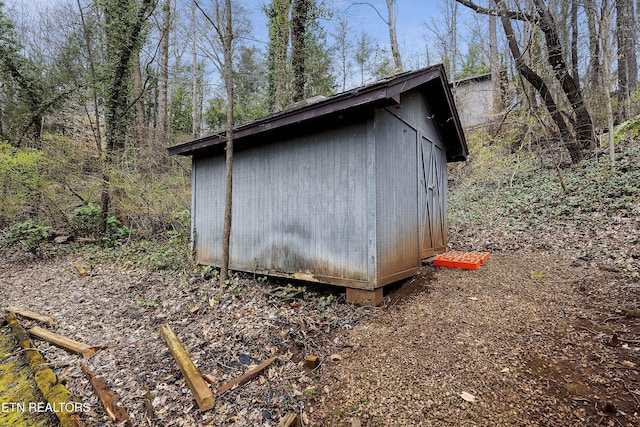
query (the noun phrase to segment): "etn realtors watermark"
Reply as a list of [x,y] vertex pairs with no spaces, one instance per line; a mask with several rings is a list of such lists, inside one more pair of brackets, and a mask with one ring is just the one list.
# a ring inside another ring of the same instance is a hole
[[87,412],[91,409],[89,403],[75,402],[63,402],[59,403],[39,402],[2,402],[0,405],[0,412],[43,413],[50,412],[48,413],[77,412]]

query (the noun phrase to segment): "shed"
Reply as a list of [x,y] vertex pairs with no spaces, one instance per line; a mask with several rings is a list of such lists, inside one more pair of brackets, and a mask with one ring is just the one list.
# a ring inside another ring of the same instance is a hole
[[[443,66],[437,65],[402,74],[334,96],[303,101],[283,111],[234,128],[233,208],[229,266],[234,270],[319,282],[347,287],[347,301],[377,303],[382,299],[382,286],[414,275],[422,265],[422,260],[447,250],[447,162],[464,161],[469,152]],[[225,134],[215,134],[168,148],[170,155],[192,155],[192,234],[196,262],[220,266],[223,222],[225,177]]]

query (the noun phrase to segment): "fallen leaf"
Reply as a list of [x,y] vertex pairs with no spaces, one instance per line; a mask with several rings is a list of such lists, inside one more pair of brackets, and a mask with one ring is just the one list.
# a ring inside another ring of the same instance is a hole
[[626,360],[625,360],[621,362],[622,365],[628,367],[632,368],[636,367],[636,363]]
[[544,273],[536,272],[531,272],[530,277],[533,279],[543,279],[546,277]]
[[330,360],[334,362],[336,362],[344,360],[344,359],[341,355],[337,354],[334,354],[330,356]]
[[475,402],[476,398],[475,396],[467,392],[462,392],[460,395],[461,398],[466,401],[471,403]]
[[479,299],[476,297],[468,297],[469,300],[473,301],[477,301]]
[[510,372],[510,368],[505,368],[501,370],[501,373],[506,373]]
[[199,307],[197,306],[195,306],[191,308],[190,307],[189,312],[192,314],[196,313],[199,309]]

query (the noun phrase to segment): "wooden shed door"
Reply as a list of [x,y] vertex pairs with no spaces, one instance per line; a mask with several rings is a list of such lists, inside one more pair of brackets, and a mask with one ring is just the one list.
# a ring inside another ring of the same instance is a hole
[[418,180],[420,251],[420,255],[422,259],[432,256],[446,248],[447,233],[446,167],[446,159],[442,145],[432,141],[420,133],[418,139]]

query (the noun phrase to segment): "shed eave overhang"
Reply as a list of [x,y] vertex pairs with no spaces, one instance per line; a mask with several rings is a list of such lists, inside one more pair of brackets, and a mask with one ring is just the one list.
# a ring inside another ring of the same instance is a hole
[[[406,72],[375,83],[332,96],[321,101],[311,104],[273,114],[235,128],[233,132],[234,141],[238,141],[264,133],[281,130],[308,121],[330,117],[343,112],[394,105],[400,103],[400,95],[421,85],[434,80],[438,80],[444,90],[444,100],[452,114],[460,148],[457,158],[466,158],[466,143],[452,97],[448,87],[444,67],[439,64],[421,70]],[[203,151],[216,148],[221,149],[222,144],[226,143],[226,132],[221,132],[180,144],[168,148],[168,154],[188,156]]]

